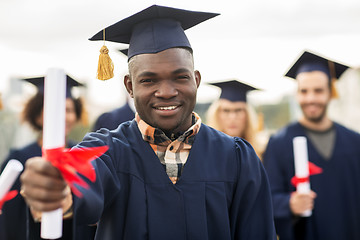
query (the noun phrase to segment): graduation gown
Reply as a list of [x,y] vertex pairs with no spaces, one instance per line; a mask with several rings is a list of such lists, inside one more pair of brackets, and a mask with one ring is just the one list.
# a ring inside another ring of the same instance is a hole
[[[13,240],[40,239],[40,224],[33,221],[27,206],[22,196],[19,193],[15,198],[7,202],[3,206],[2,213],[0,216],[0,240]],[[42,155],[42,150],[36,141],[18,150],[12,150],[6,160],[2,165],[1,170],[3,170],[9,160],[14,159],[19,160],[24,166],[27,159],[33,157]],[[77,229],[77,233],[78,239],[94,239],[95,229],[96,228],[87,226],[79,226]],[[64,233],[62,239],[73,239],[73,220],[66,220],[64,223]],[[11,189],[20,191],[21,184],[19,178],[18,178]],[[73,142],[68,142],[68,146],[71,147],[76,144]],[[27,227],[29,224],[30,228]]]
[[126,104],[125,104],[121,107],[109,112],[103,113],[103,114],[99,116],[94,125],[93,130],[94,131],[96,131],[102,128],[106,128],[110,130],[116,129],[121,123],[134,119],[135,115],[134,111],[131,108],[127,102]]
[[320,239],[333,240],[338,240],[342,239],[351,240],[360,239],[360,183],[359,179],[360,175],[360,135],[334,122],[336,134],[336,139],[332,155],[330,159],[326,160],[318,153],[310,139],[307,141],[309,160],[324,170],[322,174],[310,176],[311,189],[318,195],[315,201],[314,209],[311,217],[296,217],[292,216],[289,206],[290,193],[296,190],[290,183],[290,179],[295,175],[292,139],[296,136],[306,136],[304,128],[297,122],[289,125],[270,138],[264,157],[263,161],[269,177],[273,201],[276,230],[281,240],[296,239],[316,240]]
[[170,180],[163,166],[149,144],[143,140],[135,120],[121,124],[114,132],[103,129],[95,133],[91,133],[86,136],[80,146],[85,147],[108,145],[110,150],[93,162],[97,175],[96,183],[90,183],[90,190],[82,190],[83,198],[74,198],[74,216],[78,224],[86,224],[98,222],[96,239],[129,239],[134,240],[147,239],[166,240],[190,239],[203,240],[210,239],[219,240],[234,239],[263,240],[276,239],[274,225],[269,185],[265,171],[254,151],[248,143],[238,138],[234,139],[220,132],[203,125],[196,137],[181,176],[175,186]]

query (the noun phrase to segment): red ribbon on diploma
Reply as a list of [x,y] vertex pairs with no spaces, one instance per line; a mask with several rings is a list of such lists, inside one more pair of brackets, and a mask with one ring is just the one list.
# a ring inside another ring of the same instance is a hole
[[321,168],[317,166],[313,163],[309,161],[308,163],[309,167],[309,176],[301,178],[299,178],[295,176],[291,178],[291,184],[296,187],[299,183],[301,183],[308,182],[309,180],[310,175],[314,175],[319,174],[323,172],[322,168]]
[[43,149],[43,155],[46,159],[52,163],[52,165],[58,168],[66,182],[68,183],[73,193],[79,197],[82,196],[81,192],[76,188],[75,184],[85,188],[89,188],[88,184],[80,177],[79,177],[77,173],[81,174],[93,182],[96,180],[96,174],[94,169],[90,162],[96,158],[100,156],[108,150],[108,146],[99,146],[101,147],[65,149],[63,147],[51,149]]
[[1,214],[2,207],[5,202],[10,200],[14,198],[18,193],[18,191],[16,190],[11,190],[13,191],[9,191],[1,200],[0,198],[0,212]]

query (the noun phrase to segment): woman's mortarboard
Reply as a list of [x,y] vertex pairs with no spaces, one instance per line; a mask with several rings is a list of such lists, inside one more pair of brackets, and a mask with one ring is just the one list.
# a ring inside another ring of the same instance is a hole
[[[75,87],[80,87],[85,85],[77,81],[68,75],[67,74],[66,91],[66,98],[73,98],[71,91],[72,88]],[[23,80],[32,84],[37,87],[39,93],[44,93],[44,81],[45,77],[41,76],[42,77],[23,78],[22,80]]]
[[185,34],[184,30],[188,29],[202,22],[219,15],[218,13],[199,12],[180,9],[156,5],[153,5],[100,31],[88,40],[104,40],[114,42],[129,44],[128,55],[128,59],[129,59],[136,55],[148,53],[156,53],[170,48],[181,47],[192,49],[190,44]]
[[324,72],[328,77],[332,89],[332,93],[333,97],[337,97],[337,92],[335,88],[334,81],[339,79],[340,77],[349,67],[345,65],[308,51],[304,51],[300,56],[294,63],[287,72],[285,76],[292,78],[296,80],[297,75],[303,72],[307,72],[318,71]]
[[260,90],[259,89],[239,81],[235,80],[227,80],[229,81],[214,82],[208,84],[213,85],[219,87],[221,90],[220,98],[222,99],[226,99],[233,102],[240,101],[246,102],[247,101],[246,96],[248,91],[256,90]]

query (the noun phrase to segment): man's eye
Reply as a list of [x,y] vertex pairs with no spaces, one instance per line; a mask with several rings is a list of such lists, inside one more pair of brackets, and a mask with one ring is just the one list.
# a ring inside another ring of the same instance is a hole
[[181,75],[176,78],[178,79],[187,79],[191,78],[187,75]]
[[140,83],[148,83],[152,82],[152,79],[142,79],[141,78]]

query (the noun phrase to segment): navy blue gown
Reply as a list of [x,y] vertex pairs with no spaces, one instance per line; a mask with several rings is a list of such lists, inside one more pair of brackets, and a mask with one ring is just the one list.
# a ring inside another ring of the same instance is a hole
[[249,143],[238,138],[232,138],[203,124],[196,137],[181,176],[176,184],[172,183],[155,153],[147,142],[143,140],[135,120],[121,124],[114,132],[103,129],[95,133],[91,133],[86,136],[80,146],[85,147],[108,145],[110,150],[93,162],[97,175],[96,183],[90,183],[90,190],[81,190],[84,195],[83,199],[74,197],[74,216],[77,224],[90,224],[98,222],[96,239],[167,240],[189,239],[200,240],[212,239],[217,240],[235,239],[262,240],[276,239],[273,217],[270,190],[265,170]]
[[304,128],[298,123],[292,123],[270,138],[263,160],[269,177],[273,201],[275,222],[277,232],[281,240],[305,239],[308,240],[320,240],[324,239],[329,240],[356,240],[360,239],[360,141],[360,135],[334,122],[336,134],[336,140],[333,152],[330,159],[326,160],[318,153],[311,141],[308,139],[308,148],[309,160],[323,169],[323,173],[309,177],[312,190],[317,193],[313,212],[311,217],[306,218],[293,216],[290,211],[289,204],[290,194],[296,189],[290,184],[290,180],[294,175],[294,162],[292,140],[295,136],[306,136]]
[[[0,216],[0,240],[13,240],[40,239],[40,224],[34,222],[23,198],[19,193],[15,198],[7,202],[3,206],[2,213]],[[7,158],[2,165],[1,170],[3,170],[9,160],[14,159],[19,160],[24,166],[27,159],[33,157],[42,155],[41,148],[36,141],[23,148],[18,150],[12,150]],[[79,226],[76,233],[77,239],[94,239],[95,227],[86,226]],[[73,240],[73,220],[64,220],[63,237],[60,239]],[[18,177],[11,190],[16,190],[20,191],[20,181]],[[72,147],[76,144],[72,142],[68,142],[68,147]],[[31,227],[27,227],[28,224]]]
[[99,116],[94,125],[93,130],[94,132],[102,128],[106,128],[110,130],[116,129],[121,123],[134,119],[135,115],[134,111],[131,108],[127,102],[126,104],[125,104],[121,107],[109,112],[103,113],[103,114]]

